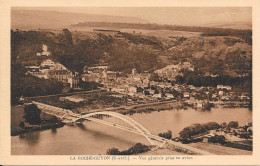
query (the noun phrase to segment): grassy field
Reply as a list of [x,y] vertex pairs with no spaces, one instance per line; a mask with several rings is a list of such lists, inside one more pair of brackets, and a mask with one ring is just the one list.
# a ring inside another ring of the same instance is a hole
[[206,143],[202,143],[198,142],[200,143],[192,143],[188,145],[199,149],[204,150],[217,155],[252,155],[252,151],[243,150],[234,148],[227,147],[215,144]]

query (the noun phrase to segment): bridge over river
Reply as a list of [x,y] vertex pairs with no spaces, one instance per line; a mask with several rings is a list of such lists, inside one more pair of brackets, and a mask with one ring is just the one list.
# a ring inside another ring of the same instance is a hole
[[96,122],[102,124],[112,127],[113,127],[130,132],[140,135],[141,135],[148,140],[151,145],[155,145],[158,147],[163,147],[167,143],[167,147],[176,148],[180,148],[195,154],[197,154],[212,155],[213,154],[193,147],[166,139],[158,136],[151,133],[139,123],[125,115],[115,112],[109,110],[105,111],[97,111],[85,114],[80,114],[74,113],[70,110],[64,109],[57,107],[37,102],[33,101],[33,103],[37,105],[39,109],[41,109],[44,113],[56,116],[57,117],[67,124],[81,122],[85,120],[90,121]]

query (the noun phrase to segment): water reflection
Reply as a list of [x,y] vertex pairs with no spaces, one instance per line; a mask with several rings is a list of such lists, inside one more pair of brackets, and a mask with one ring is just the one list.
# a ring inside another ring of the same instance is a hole
[[[85,131],[89,134],[96,138],[97,139],[101,139],[106,138],[108,140],[118,141],[125,144],[133,144],[137,143],[129,140],[127,140],[123,139],[117,136],[118,135],[112,132],[106,133],[108,132],[103,131],[99,131],[92,129],[87,128],[86,125],[87,125],[86,123],[94,123],[92,122],[85,122],[85,124],[84,123],[80,123],[76,125],[80,128],[80,129]],[[104,124],[96,123],[96,125],[98,125],[102,126]],[[118,129],[113,129],[114,131]]]
[[83,130],[87,130],[87,129],[83,123],[76,123],[76,124],[79,128]]
[[18,137],[23,140],[29,145],[35,145],[39,143],[40,136],[40,132],[38,131],[34,132],[30,132],[25,134],[23,134],[20,136]]
[[56,134],[57,133],[57,129],[56,128],[52,128],[51,131],[52,133]]

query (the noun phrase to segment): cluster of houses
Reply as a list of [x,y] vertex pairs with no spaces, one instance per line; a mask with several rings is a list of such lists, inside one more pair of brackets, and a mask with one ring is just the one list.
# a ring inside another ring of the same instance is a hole
[[[113,71],[109,71],[108,66],[102,65],[104,66],[85,67],[83,72],[85,73],[81,75],[82,80],[89,82],[94,81],[103,84],[105,88],[109,91],[116,92],[121,94],[139,98],[144,99],[148,101],[161,100],[165,100],[184,99],[187,104],[192,105],[196,107],[203,107],[204,104],[209,102],[219,105],[223,102],[235,99],[249,100],[249,95],[244,93],[245,94],[239,94],[232,92],[232,87],[227,85],[219,85],[216,87],[196,87],[192,85],[182,85],[176,84],[172,85],[172,83],[165,81],[150,81],[150,73],[138,73],[136,69],[133,67],[131,74],[124,76],[119,72]],[[161,77],[167,78],[169,81],[169,77],[173,79],[184,69],[194,71],[194,66],[189,62],[183,62],[176,65],[169,65],[163,68],[153,71]]]
[[[143,99],[147,99],[147,101],[162,100],[184,99],[187,104],[197,107],[202,107],[206,100],[217,104],[217,102],[233,100],[249,100],[250,98],[248,94],[244,93],[239,94],[232,92],[232,87],[224,85],[217,85],[217,87],[195,87],[192,85],[184,85],[175,84],[165,81],[150,81],[150,73],[146,72],[142,73],[138,73],[134,67],[131,73],[123,76],[122,73],[115,71],[110,71],[106,65],[95,66],[91,67],[87,66],[83,68],[83,74],[74,73],[58,62],[51,59],[44,60],[39,66],[25,66],[28,70],[27,74],[31,74],[40,78],[50,79],[54,79],[67,84],[72,88],[79,88],[79,80],[87,82],[96,82],[104,85],[104,88],[109,91],[115,92],[126,95]],[[163,68],[154,71],[160,78],[167,78],[167,80],[174,80],[177,75],[180,75],[182,70],[187,70],[194,71],[194,66],[189,62],[181,62],[176,65],[169,65]],[[43,51],[41,54],[37,53],[37,56],[42,56],[44,55],[49,56],[52,54],[48,50],[48,46],[42,45]]]
[[[36,76],[40,78],[49,79],[55,79],[59,81],[69,85],[71,89],[72,88],[78,88],[79,86],[79,77],[78,73],[74,73],[66,68],[66,67],[58,62],[56,62],[51,59],[46,59],[38,66],[26,66],[27,70],[28,70],[26,74],[30,74]],[[51,54],[52,53],[48,51],[48,47],[45,45],[43,45],[43,51],[40,55],[40,53],[37,53],[37,56],[41,56],[45,55],[46,56],[50,56]]]

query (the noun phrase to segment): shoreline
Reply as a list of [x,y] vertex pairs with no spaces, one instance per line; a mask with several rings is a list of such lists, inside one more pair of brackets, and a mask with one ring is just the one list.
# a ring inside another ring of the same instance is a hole
[[[133,106],[133,108],[129,109],[120,108],[117,110],[116,106],[113,111],[115,111],[124,115],[132,115],[138,113],[151,113],[155,111],[159,112],[162,111],[166,111],[178,109],[177,110],[183,109],[186,110],[186,109],[191,108],[197,110],[203,110],[203,108],[196,108],[189,106],[187,106],[183,104],[179,104],[179,101],[170,101],[172,102],[162,103],[154,103],[153,105],[145,106]],[[30,132],[45,130],[52,129],[60,128],[64,126],[66,124],[58,120],[58,122],[54,123],[50,123],[46,125],[42,125],[42,124],[36,127],[31,128],[27,129],[21,129],[13,131],[11,130],[11,136],[17,136]],[[246,107],[230,107],[216,106],[215,104],[215,106],[211,108],[248,108]],[[46,119],[49,120],[51,115],[47,115],[47,117],[46,114],[44,116],[46,121]],[[88,112],[82,112],[82,114],[86,114]],[[204,111],[209,111],[212,109],[208,110],[205,110],[204,108]]]
[[52,129],[62,128],[65,124],[61,122],[57,122],[59,123],[54,123],[46,125],[40,125],[36,127],[33,127],[28,129],[24,129],[17,131],[12,132],[11,130],[11,136],[18,136],[28,133],[37,131],[41,131],[45,130]]

